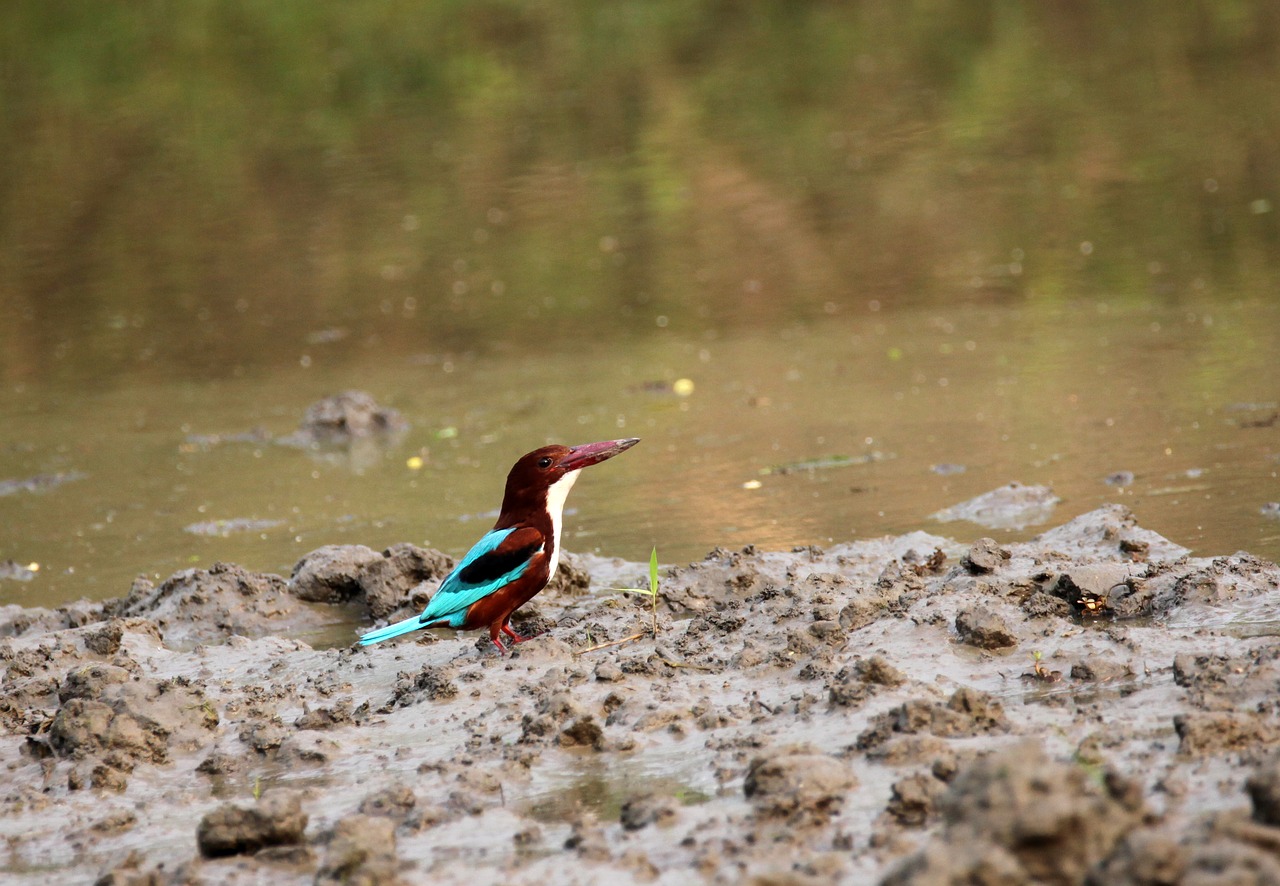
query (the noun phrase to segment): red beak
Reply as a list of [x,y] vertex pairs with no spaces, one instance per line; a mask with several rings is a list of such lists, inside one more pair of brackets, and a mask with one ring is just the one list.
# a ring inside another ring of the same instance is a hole
[[625,451],[639,442],[639,438],[628,438],[626,439],[597,442],[570,447],[569,453],[561,462],[561,466],[568,472],[599,463]]

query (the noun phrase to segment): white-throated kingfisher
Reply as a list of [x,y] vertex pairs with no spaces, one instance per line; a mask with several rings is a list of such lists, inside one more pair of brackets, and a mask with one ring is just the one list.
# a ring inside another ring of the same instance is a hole
[[487,626],[493,643],[503,652],[507,651],[499,635],[504,632],[514,644],[524,641],[509,625],[511,614],[541,591],[556,571],[559,560],[564,503],[581,469],[618,455],[639,442],[638,437],[572,446],[550,445],[521,456],[509,472],[500,514],[493,528],[477,542],[443,581],[421,615],[363,634],[359,643],[369,645],[423,628],[446,626],[458,629],[476,629]]

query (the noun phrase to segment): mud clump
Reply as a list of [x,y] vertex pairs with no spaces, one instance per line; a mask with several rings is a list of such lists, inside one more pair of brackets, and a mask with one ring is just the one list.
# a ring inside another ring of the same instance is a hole
[[847,707],[858,707],[880,690],[899,686],[906,682],[906,676],[881,656],[873,656],[867,659],[860,659],[852,665],[841,668],[827,685],[829,702],[832,706]]
[[1109,772],[1100,785],[1080,766],[1049,759],[1038,745],[1030,742],[981,759],[961,770],[939,803],[945,820],[943,833],[889,874],[882,882],[888,886],[959,882],[1083,884],[1090,870],[1104,861],[1124,835],[1141,822],[1144,812],[1140,789]]
[[200,822],[197,832],[197,844],[200,852],[206,859],[243,854],[253,854],[266,847],[285,846],[302,843],[309,816],[302,811],[299,797],[294,794],[268,793],[253,807],[245,808],[230,804],[224,804],[206,815]]
[[[893,606],[897,605],[906,593],[920,589],[919,580],[909,576],[904,576],[896,565],[884,571],[873,587],[854,586],[849,589],[848,601],[837,614],[837,623],[843,631],[852,632],[871,624],[886,614]],[[847,579],[837,576],[839,583],[828,579],[824,584],[839,586],[848,583]],[[815,577],[811,576],[810,583],[816,582]]]
[[[521,742],[532,743],[554,736],[560,741],[572,744],[578,743],[578,736],[589,740],[585,743],[593,744],[598,740],[604,740],[596,735],[600,728],[576,700],[571,692],[561,691],[550,695],[536,705],[535,712],[523,715]],[[564,732],[572,732],[567,737]]]
[[623,803],[620,810],[620,823],[625,830],[636,831],[653,824],[664,826],[672,824],[678,816],[678,804],[674,798],[651,793],[646,793],[629,798]]
[[407,430],[408,424],[398,411],[378,405],[372,395],[362,391],[352,390],[324,398],[308,406],[298,428],[290,435],[277,439],[277,443],[296,447],[349,446],[354,442],[364,438],[394,437]]
[[1061,501],[1048,486],[1036,485],[1028,486],[1015,482],[934,513],[930,518],[942,522],[965,520],[990,529],[1019,529],[1045,522],[1051,517],[1054,508]]
[[1181,714],[1174,717],[1174,727],[1180,741],[1178,751],[1183,756],[1203,756],[1235,751],[1248,751],[1258,748],[1270,748],[1280,741],[1280,727],[1272,718],[1253,712],[1218,711]]
[[1179,575],[1167,592],[1157,594],[1152,606],[1155,614],[1164,614],[1188,604],[1213,606],[1273,595],[1280,584],[1280,566],[1245,553],[1237,553],[1227,557],[1215,558],[1207,565]]
[[1280,756],[1274,755],[1246,780],[1246,789],[1252,802],[1254,820],[1265,825],[1280,827]]
[[458,694],[458,688],[448,672],[441,668],[425,664],[417,673],[402,672],[397,675],[396,684],[393,696],[379,709],[379,713],[389,713],[396,709],[416,704],[424,700],[435,701],[445,701],[455,698]]
[[542,593],[561,593],[571,595],[579,595],[587,593],[590,587],[591,579],[589,571],[582,566],[578,558],[574,554],[562,553],[556,573],[548,583]]
[[598,751],[604,749],[605,743],[605,736],[603,730],[591,715],[586,715],[574,721],[558,735],[558,741],[561,746],[569,747],[580,746],[593,748]]
[[964,555],[961,560],[961,564],[965,569],[974,574],[985,574],[994,572],[1010,559],[1011,555],[1010,551],[1001,547],[994,539],[984,537],[976,541]]
[[294,565],[288,588],[298,599],[322,603],[338,603],[362,599],[374,619],[407,617],[424,609],[438,583],[452,570],[455,561],[439,551],[424,549],[408,543],[399,543],[379,553],[362,545],[330,545],[311,551]]
[[431,583],[441,581],[454,567],[456,561],[439,551],[424,549],[408,543],[399,543],[384,550],[380,558],[364,562],[353,579],[362,592],[372,618],[393,620],[420,612],[424,609],[434,588]]
[[848,791],[856,787],[857,779],[847,764],[833,757],[802,747],[794,747],[756,758],[751,763],[744,782],[744,794],[759,814],[798,820],[822,821],[839,812]]
[[409,816],[417,805],[417,798],[413,791],[406,786],[401,785],[387,788],[369,795],[360,803],[359,812],[365,815],[383,816],[403,820]]
[[349,600],[365,592],[358,577],[366,566],[379,559],[378,553],[362,545],[331,545],[319,548],[309,553],[294,566],[289,583],[290,590],[298,598],[312,602],[335,603]]
[[210,742],[220,720],[216,710],[207,702],[202,691],[175,681],[127,681],[127,673],[120,668],[98,666],[68,675],[58,694],[64,699],[49,728],[47,745],[56,755],[76,762],[68,777],[68,785],[74,790],[84,786],[86,769],[90,786],[118,790],[125,788],[129,774],[139,762],[158,764],[167,763],[172,751],[193,751]]
[[399,863],[396,852],[395,822],[383,816],[353,815],[338,821],[329,837],[325,856],[315,879],[317,886],[345,884],[358,884],[394,886],[403,882],[398,873]]
[[132,674],[125,668],[112,665],[96,665],[69,672],[58,689],[58,696],[62,703],[74,698],[87,699],[99,699],[109,692],[109,687],[127,684],[132,678]]
[[891,788],[891,798],[885,811],[900,824],[910,827],[921,827],[936,818],[940,799],[945,793],[947,786],[942,780],[932,773],[916,773],[894,783]]
[[896,736],[924,733],[942,737],[952,737],[1007,732],[1010,726],[1000,703],[988,694],[965,687],[957,690],[945,704],[921,699],[912,699],[873,718],[867,729],[858,736],[856,747],[860,750],[870,750],[880,747]]
[[144,618],[153,622],[159,629],[165,645],[174,648],[190,647],[198,643],[221,642],[234,635],[253,637],[276,633],[286,636],[323,623],[323,616],[308,609],[289,591],[288,583],[279,575],[251,572],[236,564],[216,563],[207,570],[191,569],[176,573],[156,588],[145,580],[136,581],[128,596],[105,604],[104,611],[107,616]]
[[1018,639],[1003,618],[984,604],[978,604],[962,610],[956,615],[955,626],[962,642],[979,648],[992,650],[1009,648],[1017,645]]

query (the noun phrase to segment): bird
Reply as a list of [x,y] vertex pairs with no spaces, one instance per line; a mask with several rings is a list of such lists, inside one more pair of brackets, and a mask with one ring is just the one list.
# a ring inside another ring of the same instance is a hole
[[513,645],[526,640],[508,625],[512,613],[539,593],[555,573],[560,559],[564,501],[582,469],[614,457],[640,442],[637,437],[571,446],[555,445],[544,446],[521,457],[508,473],[501,510],[493,528],[476,543],[443,581],[421,614],[361,635],[359,645],[367,646],[421,629],[444,626],[465,630],[488,627],[491,640],[502,654],[508,652],[499,635],[505,633]]

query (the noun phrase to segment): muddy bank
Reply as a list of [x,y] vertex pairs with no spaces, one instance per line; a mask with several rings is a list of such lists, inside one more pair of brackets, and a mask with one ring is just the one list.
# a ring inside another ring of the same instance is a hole
[[[657,635],[585,651],[650,629],[647,602],[601,589],[643,583],[642,565],[568,556],[555,585],[526,608],[519,630],[545,632],[501,658],[482,634],[437,633],[365,650],[350,646],[357,628],[417,611],[452,564],[447,556],[404,544],[383,552],[347,545],[308,553],[289,577],[250,573],[230,563],[179,573],[157,586],[141,580],[121,599],[54,610],[0,609],[0,763],[4,768],[0,868],[6,881],[55,883],[624,882],[655,883],[1280,883],[1280,765],[1270,754],[1280,738],[1280,569],[1246,554],[1194,559],[1114,506],[1084,515],[1027,543],[962,546],[926,533],[788,552],[722,551],[665,575]],[[325,648],[314,638],[338,630],[344,645]]]

